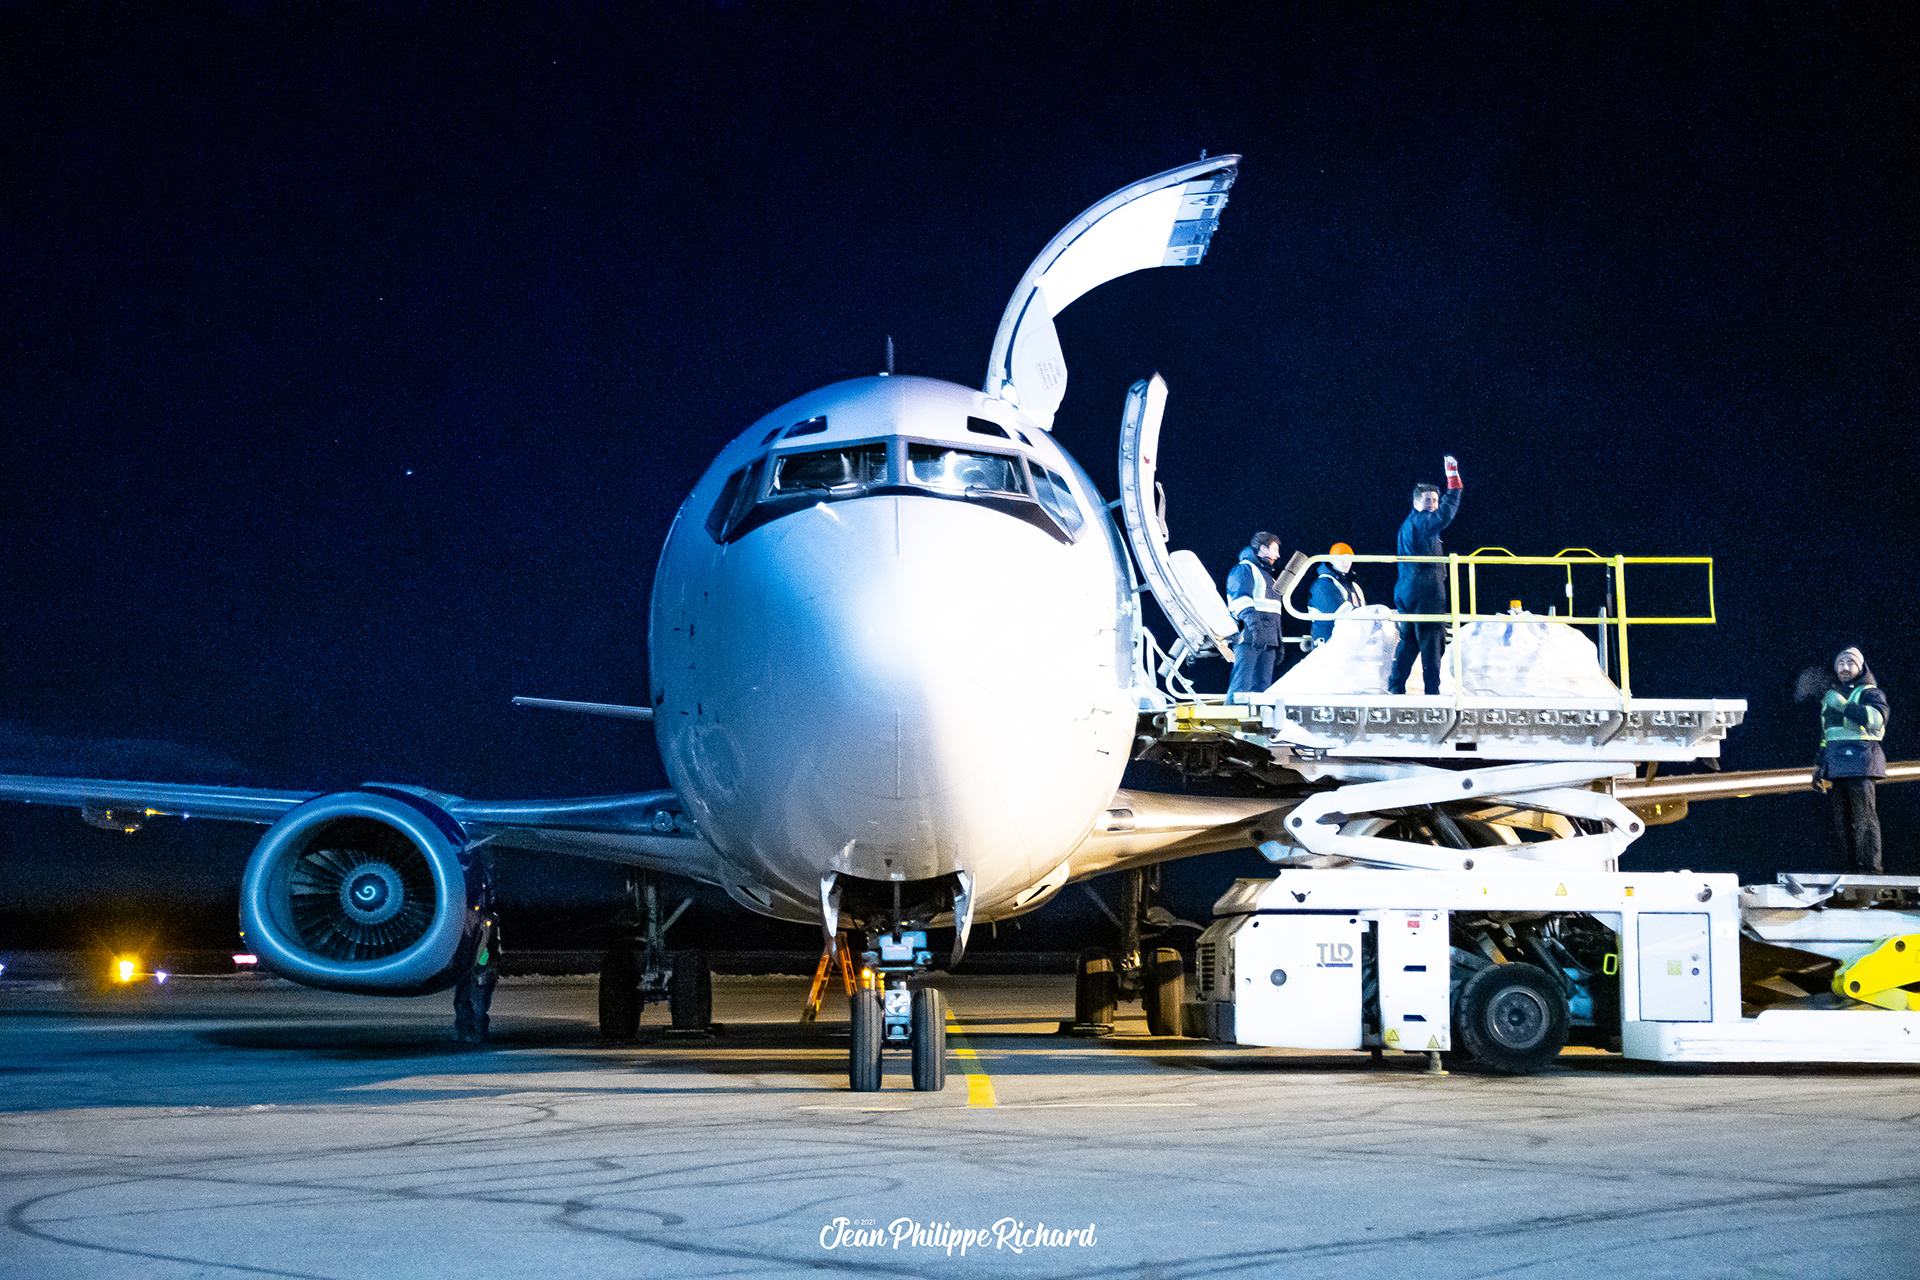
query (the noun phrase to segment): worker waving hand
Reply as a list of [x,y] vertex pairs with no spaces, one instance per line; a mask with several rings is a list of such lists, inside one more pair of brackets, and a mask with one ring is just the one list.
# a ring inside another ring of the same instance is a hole
[[[1457,460],[1449,454],[1443,459],[1447,488],[1444,498],[1431,482],[1416,483],[1412,497],[1412,510],[1400,527],[1396,547],[1397,556],[1443,556],[1440,533],[1450,525],[1458,512],[1463,488]],[[1426,694],[1439,694],[1443,624],[1437,622],[1403,623],[1388,685],[1389,694],[1404,694],[1416,653],[1421,662]],[[1447,612],[1446,566],[1438,563],[1402,563],[1394,595],[1395,610],[1404,613],[1434,614]]]

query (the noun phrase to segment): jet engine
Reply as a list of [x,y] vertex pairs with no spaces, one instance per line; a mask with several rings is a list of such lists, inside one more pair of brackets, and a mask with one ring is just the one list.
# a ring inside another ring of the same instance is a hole
[[268,830],[253,852],[242,881],[239,919],[248,946],[278,975],[307,985],[354,993],[411,996],[447,989],[473,960],[482,920],[491,903],[487,861],[472,849],[464,831],[436,800],[407,789],[368,785],[359,790],[315,797],[286,814]]

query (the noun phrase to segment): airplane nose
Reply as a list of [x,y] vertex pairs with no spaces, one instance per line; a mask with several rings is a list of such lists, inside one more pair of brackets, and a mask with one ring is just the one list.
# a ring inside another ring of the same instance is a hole
[[1031,876],[1047,873],[1062,854],[1062,824],[1079,825],[1110,797],[1114,777],[1089,785],[1075,776],[1110,754],[1099,742],[1123,708],[1124,672],[1116,672],[1112,574],[1088,573],[1087,558],[1016,518],[960,502],[892,495],[819,506],[772,522],[728,547],[722,576],[734,634],[710,637],[701,687],[713,694],[710,755],[726,755],[737,789],[732,814],[753,814],[747,841],[769,859],[786,849],[862,877],[921,879],[963,869],[980,874],[987,854]]

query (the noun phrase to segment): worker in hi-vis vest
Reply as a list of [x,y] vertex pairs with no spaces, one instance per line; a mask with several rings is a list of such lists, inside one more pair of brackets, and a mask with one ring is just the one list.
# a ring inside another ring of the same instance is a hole
[[1833,659],[1833,681],[1823,695],[1821,709],[1822,742],[1814,776],[1816,784],[1828,794],[1837,843],[1856,874],[1881,874],[1882,846],[1876,808],[1874,779],[1886,777],[1886,760],[1882,745],[1890,706],[1857,647],[1847,647]]
[[483,1043],[488,1037],[490,1019],[489,1010],[499,973],[499,943],[497,919],[489,910],[482,914],[479,937],[471,965],[463,969],[454,990],[455,1022],[455,1039],[463,1043]]
[[[1330,549],[1331,560],[1321,563],[1310,590],[1310,608],[1314,613],[1330,615],[1345,607],[1360,608],[1366,603],[1363,591],[1351,576],[1354,552],[1345,542],[1336,542]],[[1326,643],[1332,636],[1335,624],[1332,617],[1315,618],[1311,625],[1309,649],[1316,648]]]
[[1228,611],[1241,626],[1233,647],[1234,661],[1227,694],[1264,691],[1272,684],[1281,635],[1282,604],[1277,595],[1273,567],[1281,552],[1277,536],[1264,531],[1255,533],[1226,580]]

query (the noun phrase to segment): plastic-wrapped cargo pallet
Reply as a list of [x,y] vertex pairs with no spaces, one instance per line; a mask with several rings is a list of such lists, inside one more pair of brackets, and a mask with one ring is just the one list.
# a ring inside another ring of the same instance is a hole
[[[1480,697],[1614,697],[1619,691],[1600,668],[1594,642],[1573,626],[1524,612],[1499,621],[1462,624],[1459,632],[1463,693]],[[1398,640],[1398,627],[1384,604],[1340,611],[1330,640],[1294,665],[1270,689],[1291,703],[1318,695],[1385,693]],[[1448,644],[1442,659],[1441,693],[1453,694],[1454,645]],[[1424,687],[1420,664],[1416,659],[1407,687],[1416,691]]]

